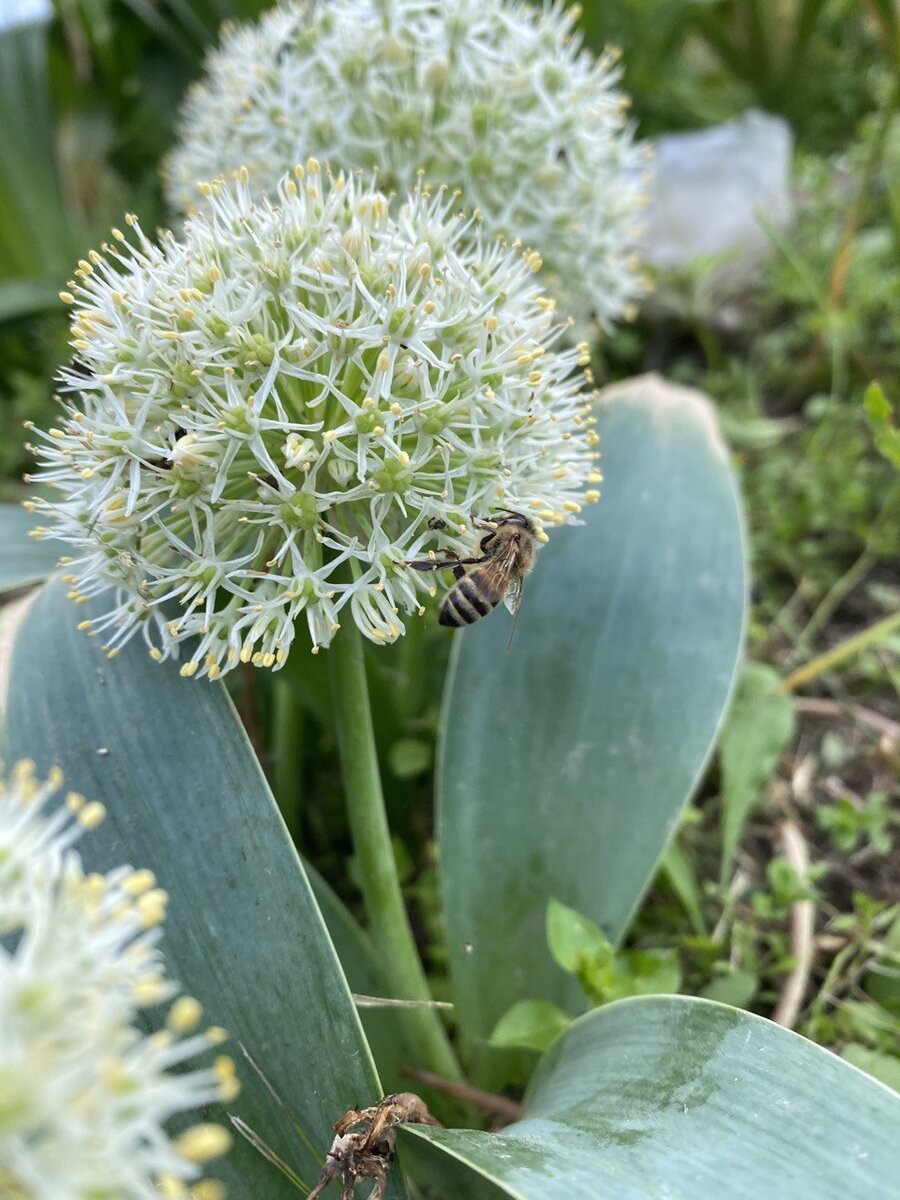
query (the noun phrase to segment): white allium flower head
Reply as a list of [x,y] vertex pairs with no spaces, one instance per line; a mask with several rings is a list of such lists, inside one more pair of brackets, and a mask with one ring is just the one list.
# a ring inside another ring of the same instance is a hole
[[435,548],[466,556],[475,544],[470,519],[508,508],[527,510],[540,528],[573,521],[582,503],[598,500],[594,421],[578,367],[589,364],[586,344],[560,349],[561,324],[537,282],[538,254],[482,240],[444,192],[416,191],[392,218],[386,198],[362,177],[332,179],[314,159],[283,180],[271,197],[253,200],[245,171],[230,185],[210,184],[209,206],[187,223],[179,240],[169,233],[153,245],[130,215],[133,242],[116,230],[113,242],[83,261],[63,298],[75,305],[72,336],[78,359],[63,375],[68,398],[61,424],[44,435],[42,479],[63,493],[61,500],[28,502],[56,522],[34,532],[72,543],[67,576],[76,603],[115,587],[106,616],[84,623],[112,653],[138,629],[157,659],[192,639],[182,674],[217,676],[239,661],[272,668],[283,664],[300,619],[306,623],[314,652],[349,618],[374,642],[391,642],[405,631],[401,612],[421,615],[435,580],[404,565]]
[[[166,898],[149,871],[115,870],[106,875],[86,874],[72,844],[83,829],[95,827],[104,815],[102,806],[73,793],[49,815],[46,806],[63,781],[58,771],[39,784],[31,762],[17,764],[7,785],[0,781],[0,1195],[19,1200],[223,1200],[223,1187],[213,1180],[200,1180],[201,1164],[227,1150],[229,1135],[220,1125],[197,1124],[178,1137],[169,1136],[163,1125],[174,1115],[195,1110],[212,1100],[233,1098],[236,1088],[233,1062],[221,1055],[211,1067],[173,1070],[224,1039],[222,1030],[196,1031],[203,1010],[166,978],[158,943]],[[166,1028],[149,1035],[137,1026],[143,1009],[169,1004]]]
[[605,328],[625,312],[641,289],[633,253],[642,198],[644,151],[634,144],[625,98],[618,89],[617,52],[608,51],[598,60],[582,48],[575,11],[558,1],[536,8],[516,0],[314,0],[285,4],[266,13],[257,25],[226,26],[221,45],[208,57],[206,79],[190,90],[182,112],[179,141],[165,168],[169,200],[179,211],[190,212],[201,202],[196,183],[246,165],[256,191],[274,188],[283,172],[312,153],[337,168],[378,168],[381,189],[405,193],[421,170],[428,182],[461,189],[464,205],[481,210],[488,231],[522,239],[539,250],[546,264],[545,285],[582,328],[591,316]]

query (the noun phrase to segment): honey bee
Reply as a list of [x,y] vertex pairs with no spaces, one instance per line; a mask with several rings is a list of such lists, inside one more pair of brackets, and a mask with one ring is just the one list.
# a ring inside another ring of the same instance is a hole
[[[515,619],[521,605],[524,579],[533,567],[537,550],[537,529],[529,517],[513,510],[505,510],[505,515],[496,520],[473,520],[476,529],[487,531],[479,543],[480,555],[462,559],[449,552],[441,559],[408,561],[406,565],[418,571],[452,570],[456,581],[442,601],[438,621],[442,626],[457,627],[472,624],[489,614],[502,601]],[[466,566],[474,567],[469,573],[464,570]]]

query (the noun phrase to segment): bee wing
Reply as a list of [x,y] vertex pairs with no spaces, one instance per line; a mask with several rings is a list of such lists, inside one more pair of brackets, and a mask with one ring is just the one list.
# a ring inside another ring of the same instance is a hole
[[507,643],[507,652],[511,647],[520,611],[524,587],[524,579],[521,575],[511,584],[504,602],[513,617],[512,625]]
[[510,583],[503,600],[505,606],[514,618],[517,615],[521,604],[523,593],[523,577],[520,576]]
[[517,559],[517,550],[511,543],[501,555],[484,565],[482,569],[482,578],[485,590],[493,596],[495,604],[501,599],[508,603],[507,597],[510,587],[515,585],[510,583]]

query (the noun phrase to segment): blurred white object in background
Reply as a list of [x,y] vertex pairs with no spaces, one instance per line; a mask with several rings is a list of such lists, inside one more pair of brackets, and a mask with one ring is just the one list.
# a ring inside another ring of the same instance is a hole
[[53,14],[51,0],[0,0],[0,32],[18,25],[50,20]]
[[664,135],[655,142],[654,178],[640,254],[648,265],[663,269],[684,268],[707,261],[719,285],[740,283],[772,247],[765,225],[784,227],[790,223],[793,208],[790,187],[792,135],[789,125],[782,119],[752,109],[740,117],[702,131]]

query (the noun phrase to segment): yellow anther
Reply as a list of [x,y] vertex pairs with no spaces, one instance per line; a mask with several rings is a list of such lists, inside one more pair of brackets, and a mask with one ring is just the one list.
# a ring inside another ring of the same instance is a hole
[[188,1129],[175,1140],[175,1149],[183,1157],[192,1163],[203,1164],[226,1153],[230,1146],[231,1140],[229,1133],[221,1126],[213,1124],[201,1124]]
[[176,1034],[187,1034],[196,1029],[202,1019],[203,1013],[203,1008],[195,998],[187,996],[181,996],[172,1004],[167,1017],[167,1024]]
[[589,504],[593,504],[598,502],[600,498],[600,492],[596,490],[589,490],[585,492],[584,497],[585,502]]
[[157,1180],[157,1191],[164,1200],[189,1200],[189,1193],[186,1184],[176,1176],[166,1173]]
[[87,804],[77,812],[77,818],[80,825],[87,830],[92,830],[98,827],[103,820],[106,814],[105,806],[97,800]]
[[210,1179],[200,1181],[192,1186],[190,1190],[191,1200],[226,1200],[227,1195],[225,1185],[219,1181]]
[[142,924],[146,929],[161,924],[165,918],[168,895],[164,890],[156,888],[139,897],[137,903],[138,914]]
[[128,895],[137,897],[149,891],[155,886],[156,878],[153,872],[147,869],[141,869],[135,871],[122,882],[121,889]]
[[149,1007],[160,1003],[165,997],[168,985],[160,976],[151,976],[139,981],[135,986],[133,993],[134,1000],[138,1007]]

